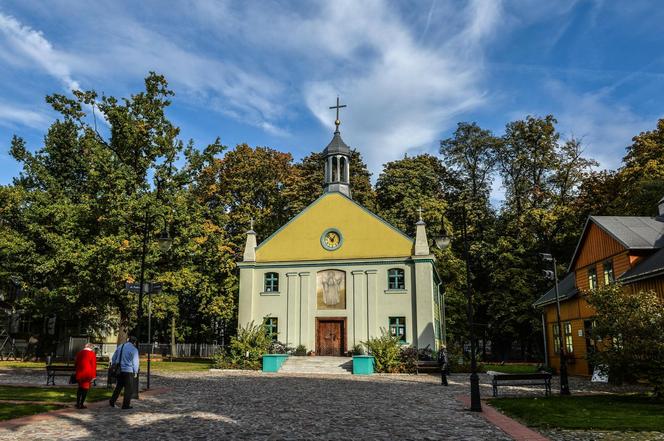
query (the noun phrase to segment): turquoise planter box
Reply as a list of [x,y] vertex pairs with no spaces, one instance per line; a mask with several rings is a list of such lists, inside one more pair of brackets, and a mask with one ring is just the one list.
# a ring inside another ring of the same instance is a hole
[[360,355],[356,356],[353,356],[353,375],[370,375],[374,373],[374,365],[375,361],[373,356],[365,355]]
[[264,354],[262,357],[262,372],[277,372],[289,356],[286,354]]

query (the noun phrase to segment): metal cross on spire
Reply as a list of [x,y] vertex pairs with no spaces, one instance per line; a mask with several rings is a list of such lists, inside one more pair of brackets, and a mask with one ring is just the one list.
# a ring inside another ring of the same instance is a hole
[[421,205],[419,208],[418,206],[419,217],[419,221],[423,221],[422,216],[422,210],[423,212]]
[[336,117],[335,124],[336,128],[335,133],[339,133],[339,126],[341,123],[339,117],[339,109],[347,107],[347,105],[341,105],[340,102],[339,96],[337,96],[336,102],[336,106],[330,106],[329,109],[336,109]]
[[254,220],[253,216],[250,220],[250,231],[253,231],[254,227]]

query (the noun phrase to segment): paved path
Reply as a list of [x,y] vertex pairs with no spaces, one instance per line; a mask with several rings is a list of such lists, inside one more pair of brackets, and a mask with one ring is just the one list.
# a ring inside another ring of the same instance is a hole
[[[292,376],[251,372],[194,372],[183,374],[171,374],[155,377],[155,386],[172,388],[168,392],[132,402],[134,409],[129,411],[107,407],[60,413],[33,421],[29,425],[0,427],[0,440],[69,439],[140,440],[163,439],[169,440],[218,439],[392,439],[509,440],[508,436],[479,416],[463,410],[462,404],[454,398],[466,390],[463,386],[440,387],[436,376],[378,376],[366,377],[322,375]],[[22,383],[31,382],[28,376],[12,380]],[[11,381],[10,377],[0,376],[0,382]]]

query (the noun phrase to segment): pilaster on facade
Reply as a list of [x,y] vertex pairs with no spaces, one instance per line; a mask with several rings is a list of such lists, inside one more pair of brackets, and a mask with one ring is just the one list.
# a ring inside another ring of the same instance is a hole
[[365,271],[367,275],[367,326],[368,330],[367,332],[369,336],[374,335],[378,335],[379,331],[377,324],[377,309],[378,305],[377,288],[377,270],[372,269]]
[[299,318],[297,312],[299,304],[299,286],[297,278],[299,274],[296,272],[286,272],[287,282],[287,301],[286,310],[287,310],[285,344],[291,346],[296,345],[295,339],[298,334],[298,326]]
[[240,267],[240,281],[239,285],[240,293],[248,293],[249,295],[239,295],[238,314],[238,324],[241,326],[245,326],[253,320],[254,284],[255,272],[254,268],[248,268]]
[[348,337],[354,346],[358,344],[362,341],[368,341],[369,337],[368,328],[362,326],[363,318],[367,316],[367,298],[365,294],[364,287],[366,284],[366,276],[364,270],[351,270],[352,280],[352,300],[353,304],[352,315],[352,335]]
[[424,256],[418,256],[420,259],[414,259],[414,302],[415,308],[414,321],[414,325],[416,332],[413,340],[413,344],[420,347],[430,344],[432,348],[436,349],[435,338],[436,333],[433,328],[435,324],[434,310],[435,306],[434,301],[434,296],[437,295],[437,285],[435,284],[433,274],[434,270],[431,260],[420,258]]
[[298,272],[299,279],[300,307],[299,315],[300,321],[298,340],[298,344],[301,344],[308,348],[313,348],[314,342],[308,340],[308,336],[310,335],[309,328],[314,326],[310,322],[309,318],[310,314],[309,302],[310,294],[310,272]]

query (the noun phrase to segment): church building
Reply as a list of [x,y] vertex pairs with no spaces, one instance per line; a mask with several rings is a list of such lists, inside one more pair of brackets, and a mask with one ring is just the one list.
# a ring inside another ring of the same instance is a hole
[[258,245],[254,229],[247,232],[243,261],[238,263],[240,270],[239,312],[238,324],[263,323],[274,338],[292,347],[302,346],[318,355],[345,355],[357,345],[388,331],[404,343],[419,348],[438,349],[441,343],[441,317],[443,317],[440,280],[435,268],[435,259],[429,248],[424,222],[420,218],[414,239],[352,200],[350,149],[340,137],[337,101],[336,129],[331,141],[325,149],[324,190],[321,196],[273,234]]

